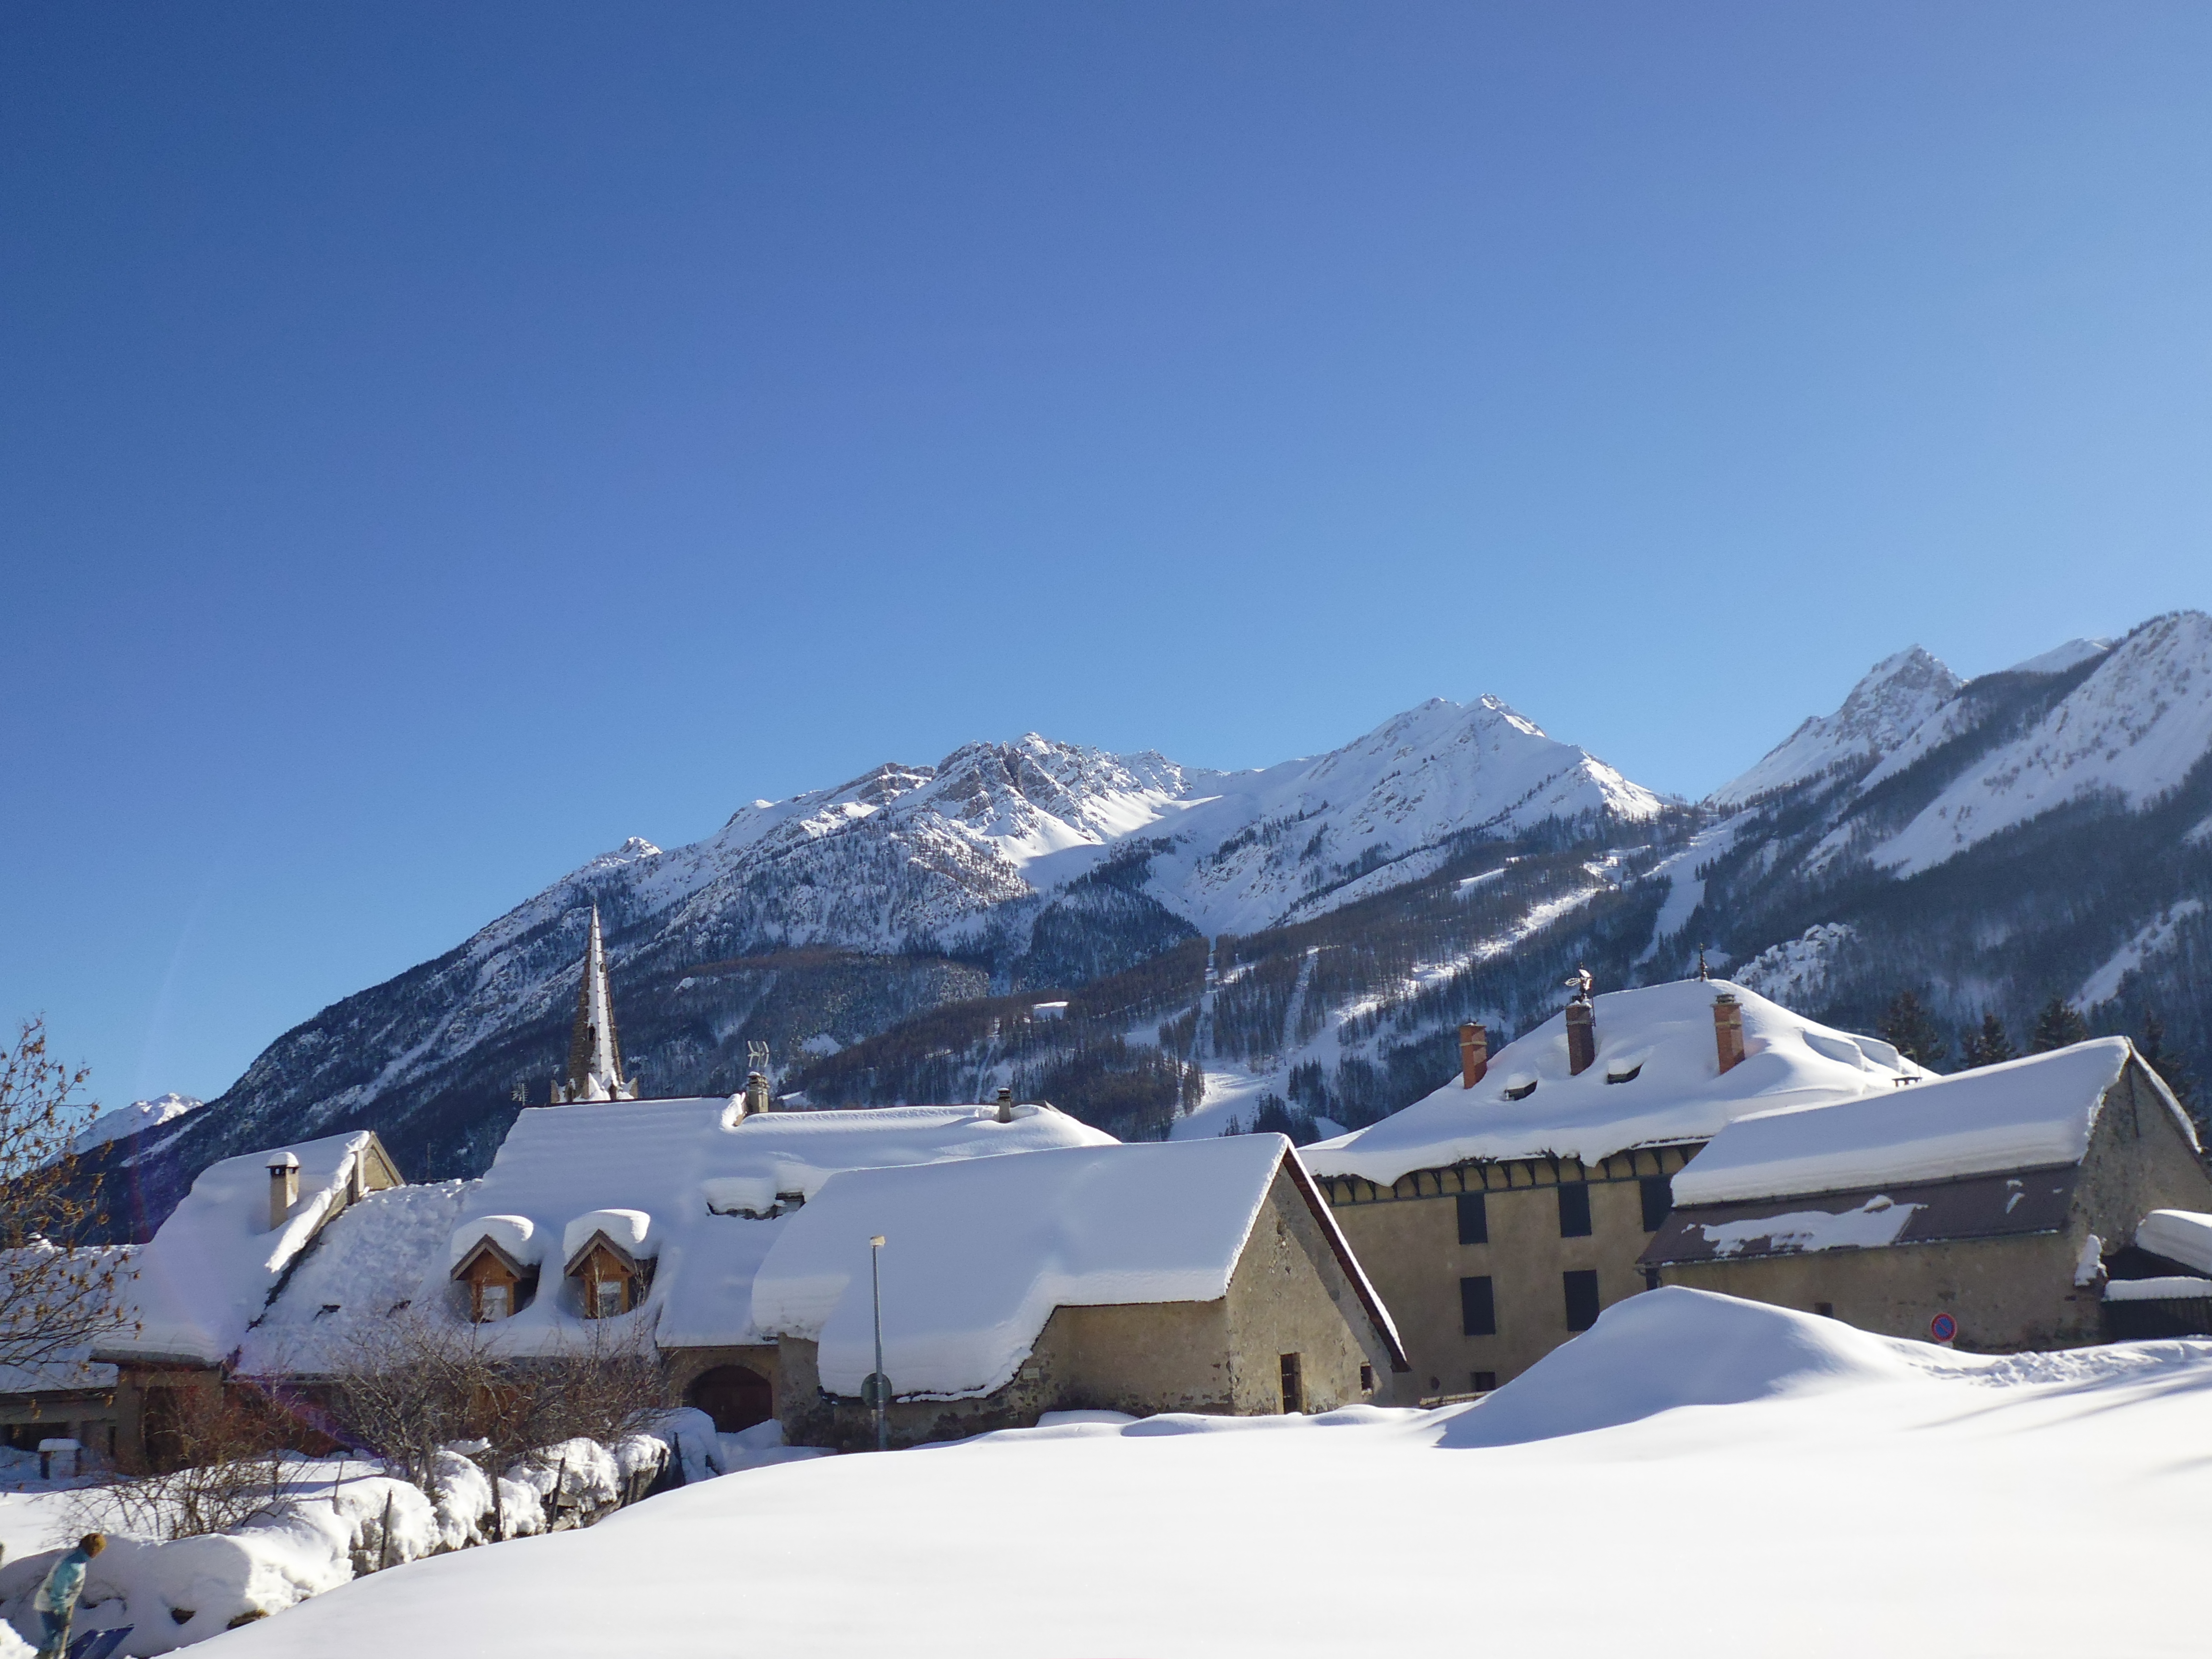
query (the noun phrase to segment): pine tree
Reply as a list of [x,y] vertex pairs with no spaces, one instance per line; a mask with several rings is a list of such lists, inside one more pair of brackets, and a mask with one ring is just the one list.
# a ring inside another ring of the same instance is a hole
[[2087,1040],[2090,1034],[2084,1018],[2062,998],[2055,997],[2037,1014],[2031,1044],[2031,1053],[2046,1052]]
[[1936,1020],[1912,990],[1902,990],[1891,1003],[1879,1026],[1879,1034],[1908,1060],[1931,1069],[1944,1059],[1948,1045]]
[[1966,1067],[1972,1068],[1996,1064],[2014,1058],[2017,1054],[1999,1016],[1993,1012],[1986,1012],[1978,1030],[1970,1028],[1965,1036],[1962,1046],[1962,1055]]

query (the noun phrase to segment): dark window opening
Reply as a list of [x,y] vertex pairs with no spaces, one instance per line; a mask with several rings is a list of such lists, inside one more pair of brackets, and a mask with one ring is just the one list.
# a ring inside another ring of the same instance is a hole
[[1640,1178],[1643,1228],[1648,1233],[1660,1230],[1673,1206],[1671,1177],[1663,1175]]
[[1814,1310],[1817,1316],[1832,1318],[1834,1315],[1833,1304],[1829,1302],[1816,1302]]
[[1286,1413],[1297,1413],[1304,1411],[1300,1357],[1297,1352],[1280,1356],[1280,1371],[1283,1411]]
[[1485,1393],[1494,1390],[1497,1386],[1495,1371],[1477,1370],[1471,1373],[1472,1392]]
[[1462,1245],[1487,1243],[1486,1201],[1484,1193],[1459,1194],[1457,1202],[1458,1242]]
[[1359,1369],[1359,1385],[1362,1392],[1372,1392],[1375,1385],[1375,1376],[1373,1365],[1364,1363]]
[[1642,1066],[1640,1063],[1625,1071],[1616,1072],[1608,1069],[1605,1081],[1609,1085],[1624,1084],[1635,1079],[1640,1073]]
[[1460,1284],[1462,1313],[1463,1334],[1471,1336],[1495,1335],[1496,1328],[1492,1279],[1487,1276],[1462,1278]]
[[1519,1101],[1526,1098],[1535,1091],[1537,1084],[1534,1079],[1520,1087],[1507,1087],[1504,1091],[1504,1097],[1510,1101]]
[[1599,1297],[1597,1274],[1595,1270],[1572,1270],[1563,1274],[1567,1328],[1575,1333],[1588,1329],[1596,1322],[1599,1312]]
[[1645,1290],[1656,1290],[1662,1287],[1660,1270],[1655,1267],[1643,1268],[1644,1283]]
[[1591,1236],[1592,1231],[1589,1191],[1586,1183],[1562,1183],[1558,1188],[1560,1234],[1562,1237]]

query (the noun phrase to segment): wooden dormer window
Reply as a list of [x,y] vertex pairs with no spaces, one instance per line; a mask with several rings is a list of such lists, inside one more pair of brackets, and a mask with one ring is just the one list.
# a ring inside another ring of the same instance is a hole
[[468,1286],[471,1318],[477,1322],[489,1322],[507,1318],[520,1309],[535,1272],[518,1261],[488,1237],[480,1240],[467,1252],[453,1271],[452,1279]]
[[566,1267],[566,1274],[578,1282],[582,1316],[592,1319],[614,1317],[631,1311],[638,1305],[649,1275],[649,1263],[644,1265],[603,1231],[597,1231],[580,1248]]

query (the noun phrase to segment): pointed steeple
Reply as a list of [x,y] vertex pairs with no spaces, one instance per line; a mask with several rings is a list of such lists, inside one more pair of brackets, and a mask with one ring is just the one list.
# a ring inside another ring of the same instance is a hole
[[576,1012],[573,1026],[565,1085],[556,1085],[556,1103],[635,1099],[636,1083],[623,1077],[611,1000],[600,919],[595,904],[592,911]]

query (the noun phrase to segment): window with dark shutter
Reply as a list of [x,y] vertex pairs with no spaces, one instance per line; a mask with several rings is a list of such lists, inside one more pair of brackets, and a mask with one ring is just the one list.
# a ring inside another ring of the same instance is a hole
[[1280,1373],[1283,1411],[1286,1413],[1296,1413],[1303,1411],[1303,1396],[1300,1355],[1296,1352],[1280,1355]]
[[1495,1371],[1475,1370],[1471,1373],[1472,1391],[1477,1393],[1486,1393],[1495,1389],[1497,1385]]
[[1462,1245],[1487,1243],[1486,1201],[1484,1193],[1461,1194],[1457,1199],[1458,1242]]
[[1658,1231],[1672,1208],[1671,1177],[1662,1175],[1641,1178],[1640,1184],[1644,1231],[1648,1233]]
[[1373,1366],[1370,1364],[1363,1364],[1359,1369],[1359,1386],[1363,1393],[1372,1393],[1375,1384],[1375,1375]]
[[1563,1274],[1566,1323],[1570,1331],[1578,1332],[1588,1329],[1596,1322],[1599,1313],[1599,1297],[1597,1274],[1595,1270],[1571,1270]]
[[1485,1336],[1496,1334],[1496,1328],[1492,1279],[1487,1276],[1462,1278],[1460,1281],[1462,1311],[1463,1334],[1471,1336]]
[[1560,1233],[1561,1237],[1591,1236],[1592,1231],[1589,1191],[1586,1183],[1561,1183],[1558,1188]]

